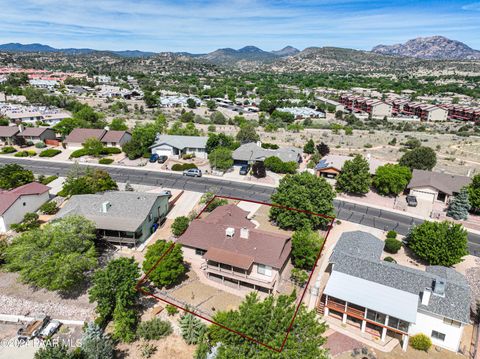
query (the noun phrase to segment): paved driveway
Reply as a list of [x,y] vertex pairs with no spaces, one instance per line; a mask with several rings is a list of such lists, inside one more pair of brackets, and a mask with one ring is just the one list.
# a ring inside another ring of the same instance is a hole
[[412,214],[421,216],[425,218],[429,218],[432,212],[433,208],[433,204],[431,200],[429,200],[417,197],[417,201],[418,203],[416,207],[414,207],[406,206],[406,212]]

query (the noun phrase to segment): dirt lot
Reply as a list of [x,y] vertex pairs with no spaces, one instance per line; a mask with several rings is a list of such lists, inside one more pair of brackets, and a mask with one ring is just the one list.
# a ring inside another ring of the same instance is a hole
[[[157,348],[156,353],[149,358],[152,359],[164,359],[168,358],[183,359],[189,359],[193,358],[196,346],[186,344],[184,340],[178,335],[173,334],[165,338],[148,342]],[[142,342],[136,342],[132,344],[121,344],[117,346],[119,353],[118,358],[141,359],[145,358],[141,354]]]

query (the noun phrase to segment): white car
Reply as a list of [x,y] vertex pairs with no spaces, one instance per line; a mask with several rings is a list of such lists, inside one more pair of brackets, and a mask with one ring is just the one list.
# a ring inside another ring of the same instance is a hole
[[183,174],[183,176],[198,177],[202,177],[202,171],[200,169],[192,168],[194,169],[189,169],[184,171]]
[[61,323],[60,322],[56,320],[53,320],[49,322],[48,325],[43,328],[40,332],[38,336],[40,337],[38,338],[44,339],[49,337],[56,333],[59,328],[61,325]]

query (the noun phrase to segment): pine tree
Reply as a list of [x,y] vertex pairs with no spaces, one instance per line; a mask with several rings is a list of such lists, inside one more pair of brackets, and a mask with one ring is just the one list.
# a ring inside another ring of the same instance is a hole
[[180,326],[182,335],[187,344],[191,345],[192,344],[197,344],[200,337],[202,336],[206,329],[206,326],[196,317],[190,313],[187,313],[181,317],[179,321]]
[[311,139],[304,145],[303,149],[304,153],[309,154],[313,154],[315,151],[315,145],[313,140]]
[[329,146],[324,143],[325,142],[321,142],[318,146],[317,144],[317,150],[322,157],[323,157],[330,153],[330,151]]
[[82,339],[81,346],[82,351],[86,359],[110,359],[114,357],[114,349],[112,341],[109,336],[105,335],[100,327],[96,324],[92,322],[93,323],[89,323],[85,329],[85,334]]
[[467,220],[468,216],[468,212],[471,208],[469,197],[468,193],[466,188],[463,188],[458,195],[456,195],[450,203],[447,210],[447,216],[451,217],[457,220]]

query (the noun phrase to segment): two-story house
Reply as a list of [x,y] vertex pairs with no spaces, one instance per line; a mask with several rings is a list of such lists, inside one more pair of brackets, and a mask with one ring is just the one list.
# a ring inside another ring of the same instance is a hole
[[176,241],[182,245],[184,257],[194,263],[198,264],[208,278],[230,287],[256,290],[268,293],[272,293],[276,290],[290,257],[291,247],[291,237],[287,235],[260,230],[247,218],[248,212],[232,204],[215,208],[205,219],[194,219],[183,235]]
[[328,317],[335,317],[344,324],[356,327],[360,333],[367,332],[384,341],[389,337],[397,339],[402,342],[402,348],[406,351],[410,336],[421,333],[430,337],[434,345],[456,352],[459,348],[464,327],[470,320],[470,289],[465,277],[453,269],[440,266],[428,266],[425,271],[381,260],[384,242],[369,233],[356,231],[343,233],[333,250],[327,269],[329,277],[318,304],[318,311]]

